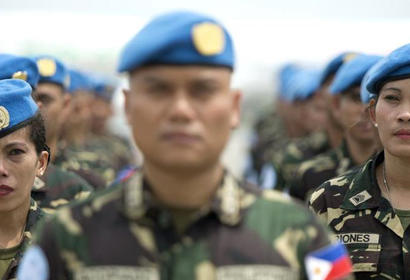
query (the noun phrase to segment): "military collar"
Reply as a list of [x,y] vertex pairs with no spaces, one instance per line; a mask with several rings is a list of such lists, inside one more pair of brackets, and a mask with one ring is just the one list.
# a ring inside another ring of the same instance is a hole
[[[239,183],[230,172],[225,171],[222,181],[215,193],[208,206],[203,209],[200,209],[199,212],[207,213],[211,212],[215,213],[223,224],[233,226],[239,223],[242,217],[241,212],[241,198],[244,192]],[[122,206],[124,214],[130,219],[136,220],[144,218],[148,212],[158,213],[160,210],[158,205],[152,195],[148,182],[144,178],[142,172],[137,172],[127,180],[123,189],[123,193]]]
[[51,163],[50,163],[45,172],[43,176],[35,178],[34,184],[32,188],[32,192],[47,192],[49,188],[48,187],[47,183],[49,174],[50,174],[54,171],[55,167],[55,165]]
[[[33,229],[36,225],[40,219],[41,219],[46,215],[45,213],[38,205],[33,199],[32,200],[31,198],[29,211],[27,216],[26,223],[22,245],[18,254],[23,254],[21,253],[25,251],[25,250],[30,244],[32,239],[32,235]],[[18,258],[22,256],[18,255]]]
[[384,161],[384,153],[383,151],[369,159],[364,165],[363,165],[346,174],[347,178],[349,175],[353,176],[350,183],[349,188],[345,195],[341,208],[351,210],[359,210],[382,207],[388,207],[388,201],[382,198],[379,186],[376,177],[376,167]]

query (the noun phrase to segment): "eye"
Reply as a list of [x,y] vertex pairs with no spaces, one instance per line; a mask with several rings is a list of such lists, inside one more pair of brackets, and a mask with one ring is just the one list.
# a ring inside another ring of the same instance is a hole
[[194,97],[202,98],[206,98],[210,96],[214,93],[215,93],[217,89],[215,86],[206,84],[199,84],[201,85],[196,85],[192,87],[191,92]]
[[388,94],[384,96],[384,99],[387,101],[393,102],[394,101],[398,101],[401,99],[396,95],[392,94]]
[[25,153],[25,151],[21,149],[15,148],[9,151],[9,153],[10,156],[17,156]]

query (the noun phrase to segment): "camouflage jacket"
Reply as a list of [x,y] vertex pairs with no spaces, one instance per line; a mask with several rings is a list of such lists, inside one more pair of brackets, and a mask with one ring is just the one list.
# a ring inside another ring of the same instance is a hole
[[278,150],[279,151],[285,147],[289,141],[284,125],[280,117],[274,112],[272,113],[261,120],[255,125],[256,140],[251,149],[252,159],[254,166],[255,170],[260,170],[264,163],[271,162],[273,158],[274,163],[280,162],[280,158],[276,158],[279,156]]
[[37,244],[43,250],[50,268],[50,279],[232,279],[306,279],[304,259],[307,254],[329,245],[330,241],[327,229],[322,226],[314,215],[301,206],[297,205],[279,193],[272,191],[265,191],[237,181],[230,173],[226,173],[222,183],[208,206],[198,211],[187,229],[180,235],[176,234],[169,211],[157,205],[153,199],[148,183],[142,178],[142,174],[138,172],[125,181],[89,198],[85,201],[73,206],[60,208],[54,217],[42,226],[37,235]]
[[16,274],[18,265],[23,255],[24,251],[28,248],[32,241],[32,235],[34,231],[34,228],[41,219],[45,216],[45,212],[42,211],[34,200],[31,200],[30,208],[28,213],[22,244],[18,252],[12,261],[6,272],[0,280],[7,280],[16,279]]
[[340,241],[344,243],[348,250],[353,264],[353,268],[357,279],[410,279],[410,226],[404,231],[399,218],[395,213],[390,203],[382,195],[376,179],[376,167],[382,163],[385,158],[383,152],[371,159],[363,166],[324,183],[312,194],[309,205],[312,210],[333,230]]
[[278,165],[276,169],[277,175],[277,184],[276,189],[285,189],[289,187],[295,175],[297,169],[301,163],[310,159],[318,155],[326,152],[331,149],[330,143],[327,134],[324,132],[317,132],[309,135],[309,136],[295,140],[289,143],[284,150],[281,162]]
[[343,141],[342,145],[323,154],[317,156],[301,164],[298,169],[290,185],[289,191],[290,195],[302,200],[308,200],[310,193],[324,182],[328,180],[344,173],[355,166],[352,158],[349,153],[346,141]]
[[32,197],[44,211],[49,212],[74,200],[86,198],[94,189],[82,178],[71,172],[63,170],[51,163],[43,176],[39,178],[37,177],[31,192]]
[[110,184],[115,178],[118,171],[129,165],[133,164],[132,158],[132,151],[130,147],[124,143],[126,142],[115,136],[108,135],[104,136],[92,136],[85,145],[70,145],[60,149],[55,159],[54,163],[62,168],[66,170],[75,171],[80,170],[91,171],[95,173],[104,180],[105,185]]

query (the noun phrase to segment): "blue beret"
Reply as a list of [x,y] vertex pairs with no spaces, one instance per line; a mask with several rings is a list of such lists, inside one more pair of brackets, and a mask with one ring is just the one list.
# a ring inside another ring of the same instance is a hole
[[360,97],[363,104],[368,104],[373,97],[374,99],[374,94],[372,94],[368,91],[366,87],[366,83],[364,81],[368,79],[369,70],[365,75],[363,79],[362,80],[360,91]]
[[38,110],[38,108],[31,96],[32,90],[31,86],[25,81],[18,79],[7,79],[3,80],[0,80],[0,134],[3,136],[18,128],[20,124],[34,116]]
[[410,43],[395,50],[383,59],[373,67],[369,70],[369,74],[365,82],[367,90],[371,93],[378,94],[381,88],[384,84],[390,80],[396,80],[402,78],[410,78]]
[[345,63],[341,66],[337,72],[333,81],[330,87],[330,93],[334,95],[342,92],[353,86],[360,86],[361,83],[364,76],[368,70],[382,58],[381,56],[360,54],[353,59]]
[[345,52],[340,54],[335,57],[326,65],[321,74],[320,80],[320,84],[322,85],[330,75],[335,74],[338,70],[342,64],[350,60],[356,56],[357,54],[354,52]]
[[8,54],[0,54],[0,79],[10,79],[14,78],[24,80],[30,84],[33,89],[36,87],[39,80],[39,74],[37,66],[34,60],[27,57]]
[[115,81],[114,80],[107,77],[104,77],[100,75],[95,75],[95,74],[91,76],[91,80],[93,84],[93,89],[96,96],[104,99],[108,101],[111,101],[116,87],[117,86]]
[[61,61],[54,57],[46,55],[40,55],[42,56],[37,56],[33,58],[36,61],[40,76],[39,83],[44,82],[48,82],[55,83],[62,86],[64,89],[68,89],[69,85],[69,81],[70,79],[68,71],[65,65]]
[[230,36],[226,29],[216,21],[208,16],[186,11],[179,11],[165,14],[155,18],[150,22],[127,43],[123,49],[119,59],[118,72],[128,72],[145,65],[156,64],[168,64],[187,65],[192,64],[224,66],[234,68],[234,57],[233,44]]
[[75,69],[68,69],[70,80],[70,84],[68,90],[71,94],[79,90],[89,91],[93,91],[93,83],[90,77],[85,73]]
[[282,66],[279,70],[278,76],[279,82],[279,98],[283,100],[288,101],[290,102],[294,100],[294,97],[289,90],[292,84],[292,80],[295,74],[300,70],[298,66],[294,64],[289,63]]
[[321,72],[317,70],[311,69],[301,69],[293,75],[293,79],[291,80],[291,84],[289,88],[289,93],[293,98],[295,100],[305,100],[312,96],[316,92],[320,86],[320,82]]

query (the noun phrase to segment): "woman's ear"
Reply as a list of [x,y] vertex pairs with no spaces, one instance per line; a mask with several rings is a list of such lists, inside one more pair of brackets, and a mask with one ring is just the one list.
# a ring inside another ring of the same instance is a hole
[[49,157],[49,153],[46,151],[42,151],[39,156],[39,164],[37,170],[37,174],[35,174],[39,177],[43,175],[44,175],[45,172],[47,168]]
[[369,111],[368,109],[369,113],[370,119],[374,126],[376,127],[378,126],[376,122],[375,111],[376,104],[376,100],[375,99],[371,99],[369,103]]

